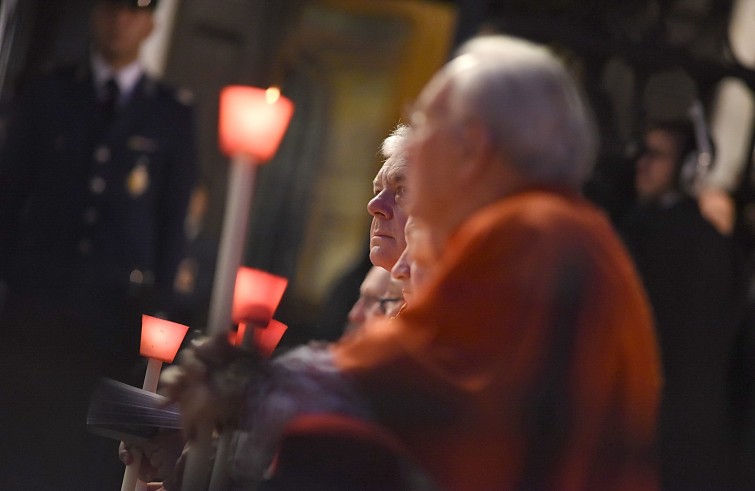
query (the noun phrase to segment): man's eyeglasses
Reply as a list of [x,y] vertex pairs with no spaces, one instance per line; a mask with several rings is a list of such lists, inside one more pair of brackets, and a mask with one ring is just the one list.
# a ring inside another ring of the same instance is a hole
[[387,315],[388,313],[392,311],[399,302],[403,302],[404,299],[401,297],[386,297],[377,299],[378,308],[383,315]]

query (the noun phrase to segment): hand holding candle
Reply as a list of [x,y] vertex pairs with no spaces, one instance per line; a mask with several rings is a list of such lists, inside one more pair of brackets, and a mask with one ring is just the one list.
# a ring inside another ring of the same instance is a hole
[[[143,389],[152,392],[156,392],[157,387],[163,362],[172,362],[188,330],[188,326],[146,315],[142,315],[142,330],[140,346],[140,354],[148,359],[148,363],[143,384]],[[126,467],[122,484],[121,491],[139,491],[146,490],[146,483],[137,480],[142,458],[142,452],[136,449],[132,449],[133,462]]]

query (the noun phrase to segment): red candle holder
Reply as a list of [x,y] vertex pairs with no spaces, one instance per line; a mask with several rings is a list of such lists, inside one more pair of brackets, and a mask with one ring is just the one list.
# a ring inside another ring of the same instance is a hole
[[220,98],[219,142],[221,150],[226,156],[233,157],[239,154],[247,155],[257,163],[264,163],[274,155],[286,130],[293,113],[294,105],[290,100],[280,94],[279,88],[271,87],[266,90],[254,87],[234,85],[226,87],[221,91]]
[[[268,325],[264,327],[253,326],[252,343],[260,354],[265,358],[269,358],[279,343],[288,326],[274,319],[272,319]],[[240,323],[238,329],[233,338],[232,343],[238,346],[242,345],[243,340],[246,333],[247,327],[247,323]]]
[[274,275],[257,269],[246,267],[240,267],[237,273],[233,300],[232,319],[234,323],[251,323],[257,326],[268,326],[288,284],[287,278]]
[[169,363],[173,361],[188,330],[188,326],[146,315],[142,315],[142,330],[140,348],[140,354],[145,357],[158,360]]

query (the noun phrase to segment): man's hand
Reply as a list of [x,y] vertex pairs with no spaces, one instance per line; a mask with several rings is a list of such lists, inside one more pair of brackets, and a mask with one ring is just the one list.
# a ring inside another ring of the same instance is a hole
[[126,465],[131,465],[134,461],[134,450],[141,451],[143,455],[139,470],[139,479],[146,482],[157,481],[174,481],[174,470],[184,447],[183,440],[179,431],[165,431],[143,445],[138,445],[122,442],[119,446],[119,459]]
[[261,358],[255,353],[245,351],[231,345],[225,336],[204,337],[192,342],[191,346],[180,353],[178,363],[164,370],[161,378],[162,392],[180,406],[184,435],[188,442],[193,440],[199,428],[208,426],[220,428],[237,426],[246,389],[252,379],[260,374],[263,367]]

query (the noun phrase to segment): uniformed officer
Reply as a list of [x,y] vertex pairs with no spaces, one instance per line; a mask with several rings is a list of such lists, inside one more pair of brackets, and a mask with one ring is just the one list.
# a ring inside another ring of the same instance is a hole
[[[147,75],[138,60],[139,47],[153,30],[153,12],[158,0],[96,0],[91,15],[92,51],[82,65],[61,68],[27,84],[14,103],[5,143],[0,152],[0,280],[8,289],[0,323],[4,349],[1,371],[23,366],[16,374],[28,382],[0,373],[0,407],[11,397],[20,402],[0,411],[4,444],[16,446],[19,469],[5,461],[0,478],[0,489],[85,489],[86,475],[71,476],[78,461],[87,457],[76,453],[79,434],[62,427],[85,427],[87,390],[99,374],[127,380],[139,356],[140,314],[168,311],[176,268],[183,255],[186,240],[183,226],[188,200],[196,179],[195,128],[190,93],[169,87]],[[31,428],[46,416],[51,423],[44,431]],[[10,427],[20,427],[14,440]],[[67,447],[70,459],[58,449]],[[126,382],[136,383],[137,374]]]

